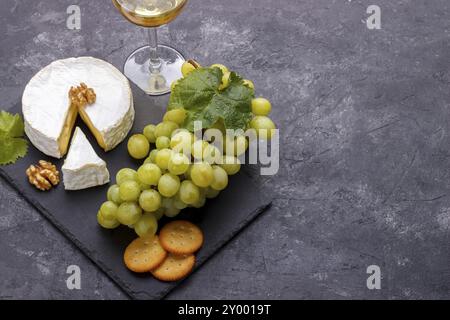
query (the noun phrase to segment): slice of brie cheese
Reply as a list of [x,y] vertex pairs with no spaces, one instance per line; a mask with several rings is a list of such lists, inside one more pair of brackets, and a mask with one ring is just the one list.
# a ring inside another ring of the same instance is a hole
[[109,182],[110,176],[105,161],[98,156],[82,131],[79,127],[76,127],[72,140],[68,154],[62,167],[64,185],[66,190],[78,190],[105,184]]
[[[81,57],[55,61],[38,72],[30,81],[25,88],[22,99],[22,107],[26,133],[33,145],[47,155],[60,158],[66,154],[71,133],[76,119],[79,114],[91,131],[99,144],[106,151],[111,150],[125,138],[132,126],[135,115],[131,90],[128,80],[122,73],[109,63],[102,60],[90,57]],[[85,83],[96,92],[96,102],[86,106],[80,110],[70,105],[68,94],[71,87],[80,85],[81,81]]]

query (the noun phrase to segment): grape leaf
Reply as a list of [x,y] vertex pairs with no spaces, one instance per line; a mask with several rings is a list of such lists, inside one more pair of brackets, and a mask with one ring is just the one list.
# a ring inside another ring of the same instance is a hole
[[26,140],[21,138],[9,138],[7,139],[0,139],[0,165],[4,165],[16,162],[19,157],[24,157],[28,150],[28,145]]
[[222,79],[222,71],[218,68],[200,68],[191,72],[184,78],[180,80],[174,88],[170,97],[168,109],[185,108],[187,115],[183,127],[191,131],[194,129],[194,121],[202,121],[203,128],[209,128],[215,124],[218,120],[222,120],[226,129],[241,129],[246,130],[251,117],[251,101],[254,96],[253,90],[243,84],[243,79],[233,72],[230,76],[229,86],[223,90],[218,89]]
[[13,115],[7,112],[1,110],[0,115],[0,131],[1,133],[10,137],[20,137],[24,135],[24,124],[19,114],[17,114]]
[[21,138],[24,134],[24,124],[21,117],[17,114],[13,115],[4,111],[0,111],[0,165],[10,164],[16,162],[19,157],[24,157],[28,150],[28,144],[26,140]]

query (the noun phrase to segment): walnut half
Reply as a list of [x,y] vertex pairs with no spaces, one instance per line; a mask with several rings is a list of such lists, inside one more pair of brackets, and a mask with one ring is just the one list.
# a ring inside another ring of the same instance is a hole
[[74,87],[72,86],[69,91],[69,95],[70,103],[75,105],[77,108],[84,107],[89,104],[89,105],[95,103],[96,99],[96,95],[93,89],[88,87],[85,83],[80,83],[80,86]]
[[56,167],[56,166],[49,162],[43,160],[39,160],[39,165],[31,165],[26,171],[28,178],[29,182],[33,185],[38,189],[44,191],[50,190],[54,186],[58,184],[60,180],[59,176],[59,172]]

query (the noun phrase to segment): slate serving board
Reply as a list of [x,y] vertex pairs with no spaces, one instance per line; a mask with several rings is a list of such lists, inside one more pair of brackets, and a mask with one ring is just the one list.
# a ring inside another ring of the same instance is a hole
[[[77,124],[87,136],[99,156],[107,162],[112,182],[108,185],[80,191],[65,191],[62,183],[56,188],[48,192],[40,192],[28,183],[25,171],[30,164],[36,163],[41,159],[50,160],[60,168],[64,160],[58,160],[45,156],[30,144],[27,156],[12,165],[0,167],[0,174],[14,187],[52,223],[77,246],[132,298],[141,299],[161,299],[180,283],[161,283],[150,275],[139,275],[126,270],[123,261],[123,253],[125,248],[136,236],[133,230],[123,226],[113,230],[102,229],[97,223],[96,214],[101,203],[105,201],[107,188],[114,180],[116,172],[123,167],[137,168],[140,162],[135,161],[128,156],[126,148],[126,139],[114,150],[106,153],[98,147],[96,141],[85,125],[78,119]],[[270,199],[261,197],[244,166],[243,170],[231,178],[228,186],[216,199],[209,199],[203,208],[194,210],[186,209],[176,218],[184,218],[192,221],[200,226],[204,233],[204,245],[197,255],[196,270],[241,230],[267,208],[272,203]],[[161,119],[169,96],[153,98],[147,96],[136,87],[132,86],[134,95],[136,115],[135,122],[130,134],[140,132],[147,123],[158,123]],[[21,102],[8,111],[21,114]],[[164,224],[169,219],[163,218],[159,225]]]

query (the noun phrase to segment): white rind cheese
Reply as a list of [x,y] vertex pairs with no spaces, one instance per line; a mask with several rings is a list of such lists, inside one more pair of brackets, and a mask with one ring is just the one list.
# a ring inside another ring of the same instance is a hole
[[106,164],[107,163],[98,156],[82,131],[78,126],[75,130],[67,157],[62,168],[64,185],[66,190],[78,190],[105,184],[109,182],[110,176]]
[[90,57],[81,57],[55,61],[38,72],[30,81],[25,88],[22,99],[22,107],[25,125],[25,132],[34,146],[47,155],[59,158],[65,155],[64,149],[67,149],[61,141],[65,141],[66,147],[74,123],[67,120],[77,116],[77,111],[70,107],[68,93],[70,88],[83,82],[96,93],[96,102],[83,108],[84,114],[80,113],[102,148],[106,151],[113,149],[126,137],[133,124],[135,114],[133,104],[133,99],[130,86],[126,77],[112,65],[102,60]]

